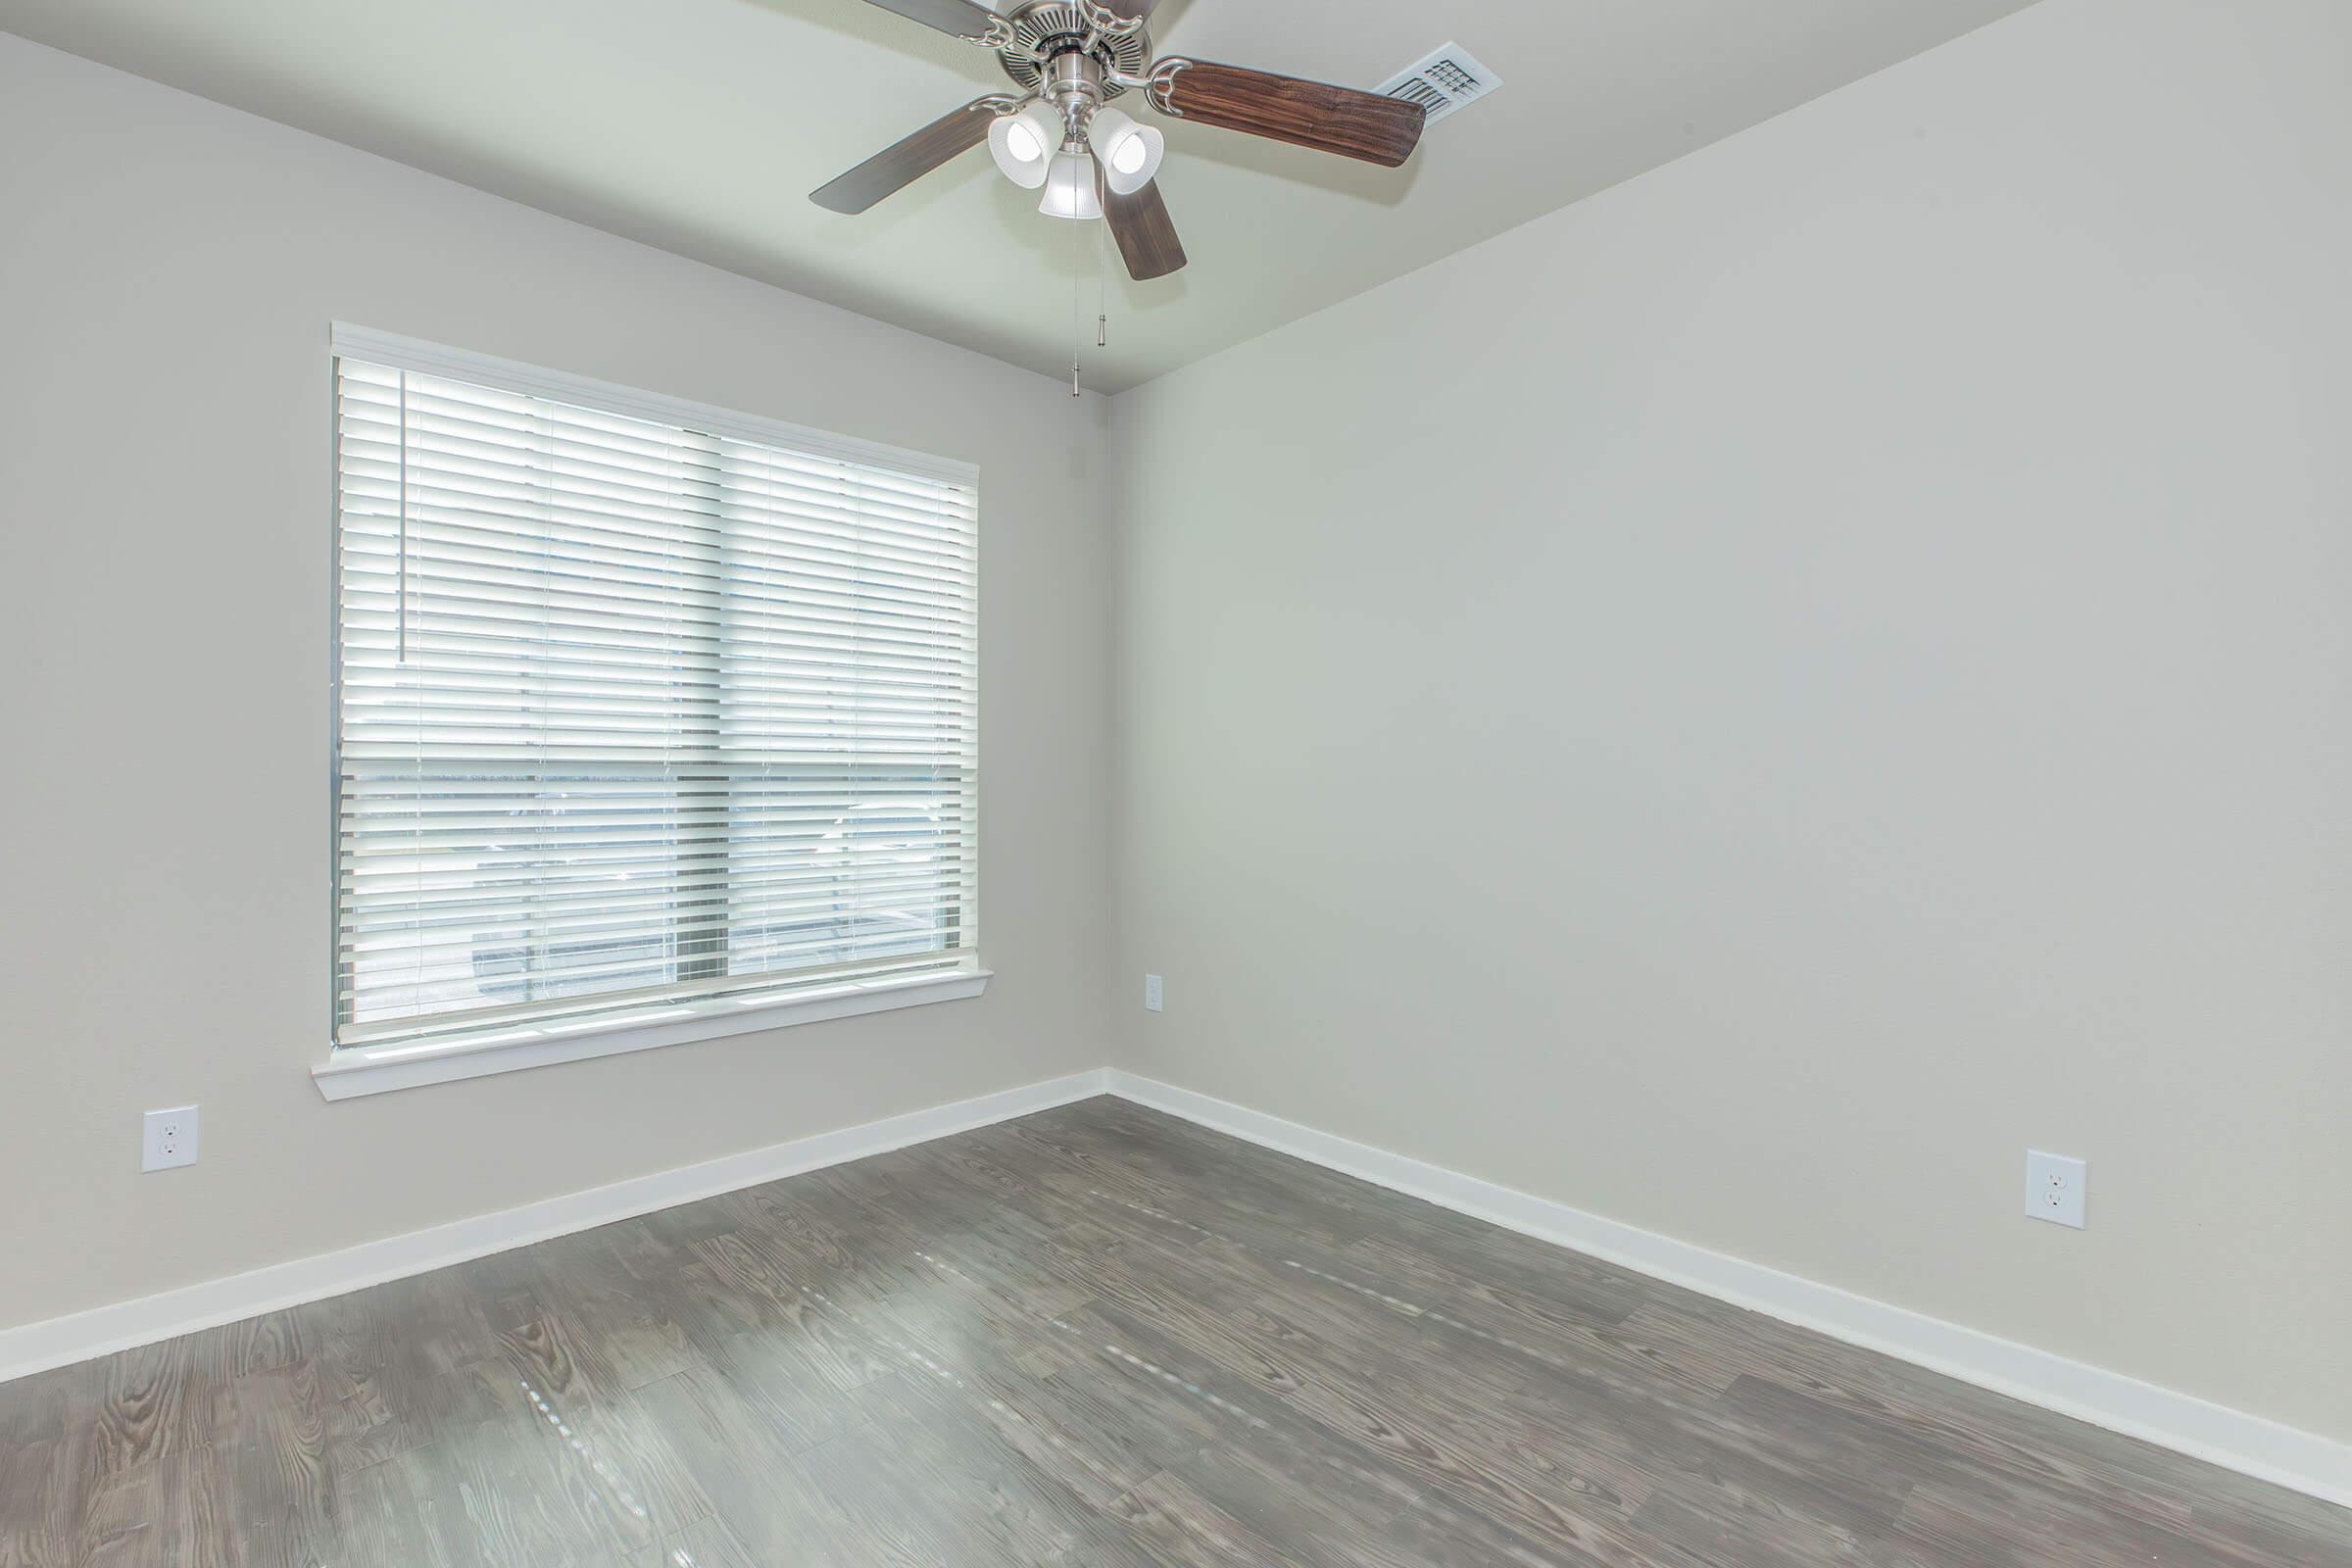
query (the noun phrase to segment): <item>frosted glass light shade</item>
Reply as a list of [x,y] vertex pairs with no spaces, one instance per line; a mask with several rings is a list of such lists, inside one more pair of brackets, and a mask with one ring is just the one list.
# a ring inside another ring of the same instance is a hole
[[1061,152],[1054,156],[1039,210],[1048,216],[1077,220],[1100,219],[1102,211],[1095,183],[1095,167],[1093,159],[1084,154]]
[[1034,103],[1016,115],[998,117],[990,126],[989,141],[991,153],[1002,172],[1018,186],[1035,190],[1046,183],[1050,166],[1064,132],[1059,116],[1043,103]]
[[1164,135],[1155,128],[1143,125],[1121,111],[1106,108],[1096,111],[1089,129],[1091,143],[1102,166],[1106,183],[1113,192],[1124,196],[1139,190],[1155,176],[1164,155]]

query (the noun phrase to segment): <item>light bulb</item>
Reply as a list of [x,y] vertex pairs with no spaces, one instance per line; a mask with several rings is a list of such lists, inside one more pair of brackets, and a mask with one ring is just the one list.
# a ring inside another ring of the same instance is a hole
[[1005,176],[1023,188],[1036,189],[1045,183],[1052,156],[1064,132],[1059,115],[1047,104],[1034,102],[1015,115],[998,117],[990,126],[989,139],[991,154]]
[[1039,210],[1047,216],[1077,220],[1089,220],[1102,218],[1102,210],[1096,189],[1094,161],[1083,154],[1064,151],[1054,155]]
[[1097,155],[1102,160],[1106,183],[1115,194],[1134,194],[1154,177],[1164,155],[1164,137],[1158,129],[1141,124],[1119,110],[1104,108],[1094,113],[1088,133]]

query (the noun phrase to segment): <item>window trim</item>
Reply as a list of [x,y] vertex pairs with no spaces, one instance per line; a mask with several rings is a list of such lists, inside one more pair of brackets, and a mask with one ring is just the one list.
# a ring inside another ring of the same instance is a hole
[[981,997],[994,971],[976,966],[810,987],[801,991],[650,1005],[623,1014],[479,1030],[408,1045],[345,1047],[310,1070],[323,1098],[332,1101],[875,1012]]
[[[965,948],[959,962],[913,972],[836,981],[820,978],[748,994],[676,1002],[656,1001],[595,1017],[497,1024],[418,1041],[336,1047],[330,1029],[326,1060],[310,1070],[322,1096],[330,1101],[900,1008],[980,997],[994,974],[976,949]],[[978,500],[981,469],[975,465],[338,321],[330,322],[327,368],[343,357],[475,383],[760,445],[779,446],[815,456],[889,467],[915,476],[967,486]],[[329,427],[329,789],[340,792],[341,637],[335,583],[337,454]],[[331,937],[338,907],[330,853],[328,901]],[[328,844],[337,843],[336,812],[330,804]],[[985,791],[975,755],[974,801]]]

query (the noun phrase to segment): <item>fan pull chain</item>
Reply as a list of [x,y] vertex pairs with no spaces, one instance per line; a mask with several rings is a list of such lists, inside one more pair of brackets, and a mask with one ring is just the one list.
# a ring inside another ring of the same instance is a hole
[[[1073,267],[1073,325],[1082,318],[1083,285],[1084,277],[1082,258],[1083,233],[1075,233],[1073,237],[1073,250],[1079,254],[1080,265]],[[1072,358],[1071,378],[1071,395],[1074,400],[1082,397],[1082,349],[1074,344]],[[1082,222],[1073,222],[1073,229],[1083,229],[1086,225]]]

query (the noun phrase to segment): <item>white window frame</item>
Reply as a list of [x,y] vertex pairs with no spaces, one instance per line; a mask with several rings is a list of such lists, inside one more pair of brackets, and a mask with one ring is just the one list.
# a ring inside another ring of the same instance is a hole
[[[656,1001],[624,1012],[491,1026],[424,1041],[337,1048],[311,1072],[324,1098],[337,1100],[727,1036],[982,996],[993,973],[973,953],[955,968],[796,987],[786,991],[668,1003]],[[975,466],[336,321],[330,331],[328,373],[339,357],[472,382],[739,440],[888,467],[979,488],[980,469]],[[329,648],[335,673],[330,699],[330,792],[341,789],[334,750],[340,734],[340,624],[331,564],[337,527],[330,459]],[[335,917],[334,857],[328,859],[330,941]],[[329,800],[330,845],[337,820],[337,805]]]

